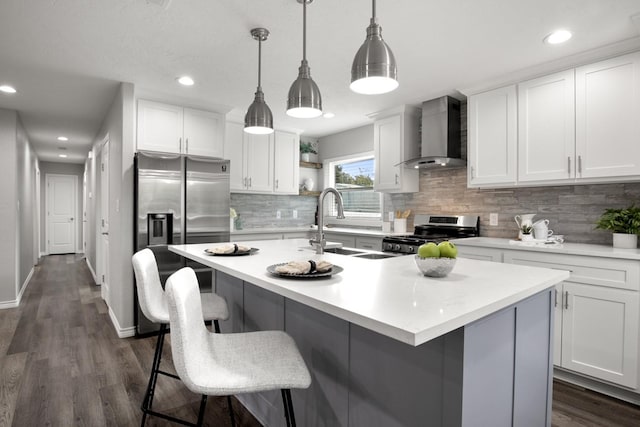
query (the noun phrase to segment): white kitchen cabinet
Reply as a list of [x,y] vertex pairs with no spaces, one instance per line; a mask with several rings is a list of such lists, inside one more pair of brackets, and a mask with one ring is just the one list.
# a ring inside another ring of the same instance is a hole
[[576,148],[578,159],[578,177],[585,178],[640,176],[640,107],[640,51],[627,55],[576,68]]
[[475,247],[471,246],[459,246],[456,241],[456,246],[458,250],[458,256],[464,258],[496,262],[502,262],[503,258],[502,251],[498,249],[488,248]]
[[382,251],[382,237],[357,236],[355,238],[355,248],[362,249],[378,251]]
[[518,182],[549,180],[572,180],[576,177],[575,131],[574,69],[527,81],[518,84]]
[[230,188],[232,192],[271,194],[298,194],[299,168],[299,138],[297,134],[288,132],[276,131],[269,135],[256,135],[244,133],[243,124],[229,121],[226,126],[226,134],[224,148],[224,157],[231,161]]
[[281,194],[299,194],[299,160],[300,156],[299,143],[299,136],[294,133],[279,131],[275,131],[275,150],[274,157],[275,161],[274,165],[274,193]]
[[638,292],[567,282],[563,284],[562,342],[561,367],[634,389],[638,386],[638,313],[639,309]]
[[517,98],[515,84],[470,96],[468,100],[468,187],[516,185],[517,124]]
[[230,160],[230,190],[233,192],[241,192],[245,190],[245,176],[244,153],[245,148],[244,141],[244,124],[228,121],[226,124],[224,148],[224,158]]
[[137,150],[155,151],[179,154],[187,154],[223,158],[224,117],[218,113],[188,108],[146,100],[138,100],[137,139]]
[[637,262],[613,259],[509,250],[504,252],[504,262],[509,263],[567,270],[571,272],[570,279],[556,286],[556,315],[555,319],[554,364],[568,370],[634,389],[638,388],[638,347],[640,300],[639,294],[640,282],[640,267]]
[[341,233],[329,232],[325,230],[325,238],[327,242],[334,242],[341,243],[343,247],[355,248],[356,242],[355,236]]
[[420,118],[418,109],[404,107],[397,110],[376,115],[374,125],[374,146],[375,166],[374,191],[393,193],[418,192],[419,171],[412,168],[406,168],[401,162],[414,158],[419,157],[420,145],[418,130],[418,125]]
[[274,168],[274,134],[264,135],[244,134],[244,142],[245,182],[245,188],[252,193],[273,193]]

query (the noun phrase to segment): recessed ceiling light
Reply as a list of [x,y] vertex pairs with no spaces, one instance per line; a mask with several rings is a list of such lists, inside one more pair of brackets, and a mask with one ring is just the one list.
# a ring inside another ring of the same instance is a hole
[[572,37],[572,33],[567,30],[556,30],[550,34],[545,37],[543,41],[548,44],[558,44],[563,43],[567,41]]
[[187,76],[182,76],[176,79],[181,84],[185,86],[190,86],[194,85],[194,81],[191,77]]
[[326,118],[331,118],[335,117],[335,114],[331,112],[327,112],[323,114],[323,117]]
[[65,154],[59,154],[58,157],[63,158],[67,158],[67,155]]
[[17,92],[15,88],[9,85],[0,85],[0,91],[5,93],[12,94],[13,94]]
[[68,141],[68,138],[64,136],[60,136],[56,138],[58,139],[56,140],[63,141]]

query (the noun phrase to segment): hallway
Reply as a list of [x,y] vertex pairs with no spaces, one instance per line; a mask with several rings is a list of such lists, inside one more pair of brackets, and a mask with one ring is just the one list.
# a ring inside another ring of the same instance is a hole
[[[141,418],[140,404],[146,386],[155,344],[155,337],[140,339],[133,338],[119,339],[111,324],[106,306],[100,297],[100,288],[96,286],[83,258],[76,255],[45,256],[36,269],[19,308],[0,310],[0,426],[137,426]],[[640,426],[640,408],[556,381],[554,388],[553,426]],[[180,382],[160,376],[153,408],[165,410],[175,416],[195,420],[200,397],[188,391]],[[225,398],[210,398],[207,406],[205,425],[230,426]],[[235,400],[234,408],[238,426],[260,426]],[[170,347],[166,340],[163,368],[172,371]],[[170,424],[150,416],[147,426],[165,426]]]

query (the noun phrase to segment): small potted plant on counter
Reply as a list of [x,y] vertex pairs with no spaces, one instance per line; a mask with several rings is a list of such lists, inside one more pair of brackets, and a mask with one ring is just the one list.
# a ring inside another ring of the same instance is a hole
[[533,241],[532,228],[533,230],[532,225],[527,224],[523,224],[520,229],[521,233],[521,238],[520,236],[521,241]]
[[632,205],[626,208],[617,208],[606,209],[599,219],[596,224],[597,229],[609,230],[613,232],[613,248],[633,249],[637,248],[637,239],[640,232],[640,208]]
[[305,162],[309,162],[310,160],[310,154],[317,154],[311,142],[301,142],[300,145],[301,160]]

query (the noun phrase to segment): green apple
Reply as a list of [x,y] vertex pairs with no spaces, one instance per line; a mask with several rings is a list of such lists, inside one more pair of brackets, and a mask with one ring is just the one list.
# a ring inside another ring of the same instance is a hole
[[437,245],[433,242],[429,242],[419,246],[417,254],[421,258],[440,258],[440,251]]
[[448,241],[444,241],[440,243],[439,242],[438,246],[440,254],[441,257],[452,258],[456,258],[457,256],[458,251],[455,245],[452,243]]

